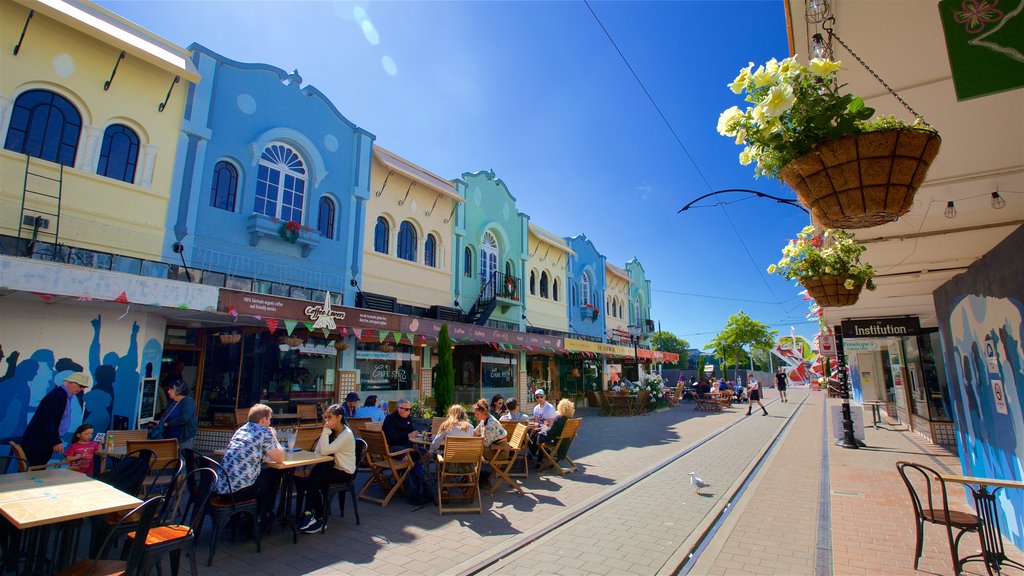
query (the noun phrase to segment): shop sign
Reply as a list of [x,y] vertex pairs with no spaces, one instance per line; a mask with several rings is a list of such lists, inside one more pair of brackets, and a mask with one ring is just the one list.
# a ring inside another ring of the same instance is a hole
[[633,356],[633,348],[589,341],[570,339],[565,339],[565,348],[570,351],[587,352],[609,355]]
[[844,340],[844,353],[863,352],[875,352],[881,350],[878,341],[857,339],[849,340]]
[[821,334],[818,339],[819,347],[819,353],[824,356],[833,357],[837,355],[835,337],[832,335]]
[[707,373],[713,373],[714,371],[714,365],[710,364],[708,364],[704,366],[704,372]]
[[314,322],[316,328],[334,328],[338,325],[379,330],[399,330],[401,316],[394,314],[348,307],[331,305],[329,298],[323,303],[312,302],[277,296],[221,289],[218,304],[218,311],[227,312],[232,308],[239,314]]
[[305,316],[314,322],[313,328],[336,330],[336,325],[335,320],[344,320],[347,314],[342,310],[332,310],[330,296],[330,292],[326,292],[323,306],[317,305],[306,306],[304,310]]
[[922,333],[918,317],[901,317],[897,318],[874,319],[868,320],[848,320],[841,323],[843,338],[867,338],[912,336]]
[[[448,326],[450,338],[455,341],[468,339],[475,342],[482,343],[495,342],[523,347],[532,346],[540,348],[561,349],[563,340],[555,337],[519,332],[514,332],[466,324],[449,322]],[[429,319],[409,317],[401,317],[401,332],[421,334],[436,339],[444,322]]]

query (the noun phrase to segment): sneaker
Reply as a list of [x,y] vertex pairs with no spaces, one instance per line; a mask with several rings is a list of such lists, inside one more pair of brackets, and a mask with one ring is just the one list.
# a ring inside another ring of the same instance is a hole
[[320,533],[324,531],[324,526],[319,520],[314,518],[312,524],[308,524],[299,530],[305,534],[313,534]]
[[299,530],[305,533],[312,533],[319,530],[319,520],[309,511],[305,511],[300,522]]

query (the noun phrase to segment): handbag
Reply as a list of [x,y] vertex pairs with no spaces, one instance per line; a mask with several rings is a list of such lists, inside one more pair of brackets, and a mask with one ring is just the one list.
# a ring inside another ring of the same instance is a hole
[[158,440],[164,438],[164,425],[161,420],[156,426],[149,429],[147,434],[147,438],[151,440]]

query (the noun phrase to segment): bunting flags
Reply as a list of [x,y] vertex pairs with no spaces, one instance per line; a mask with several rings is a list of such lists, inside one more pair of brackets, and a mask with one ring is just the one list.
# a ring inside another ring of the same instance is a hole
[[283,320],[286,330],[288,336],[291,336],[294,330],[298,324],[298,322],[294,320],[289,320],[285,319],[287,320]]
[[49,303],[54,297],[53,295],[40,293],[33,293],[45,302]]
[[389,334],[387,331],[379,331],[378,334],[378,338],[380,343],[383,343],[387,338]]
[[275,332],[279,324],[279,320],[272,318],[266,318],[265,322],[268,328],[271,333]]
[[127,295],[125,291],[122,291],[119,296],[112,301],[126,304],[130,303]]
[[88,302],[93,300],[92,296],[88,294],[82,294],[76,298],[76,301],[83,302]]
[[359,328],[352,328],[352,333],[357,337],[355,338],[360,339],[362,336],[363,329]]
[[322,332],[324,336],[325,339],[329,337],[330,333],[330,329],[328,328],[322,328]]
[[303,322],[303,324],[310,333],[314,330],[314,323],[312,322]]
[[229,306],[228,311],[229,315],[233,318],[238,318],[239,314],[239,313],[233,304],[232,306]]

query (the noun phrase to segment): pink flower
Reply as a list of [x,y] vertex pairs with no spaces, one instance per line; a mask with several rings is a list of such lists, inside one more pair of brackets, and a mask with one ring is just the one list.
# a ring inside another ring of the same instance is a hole
[[954,13],[953,18],[958,23],[965,24],[966,31],[971,34],[976,34],[982,31],[988,23],[992,23],[1000,21],[1004,15],[1002,11],[996,8],[999,0],[963,0],[961,7],[961,11]]

